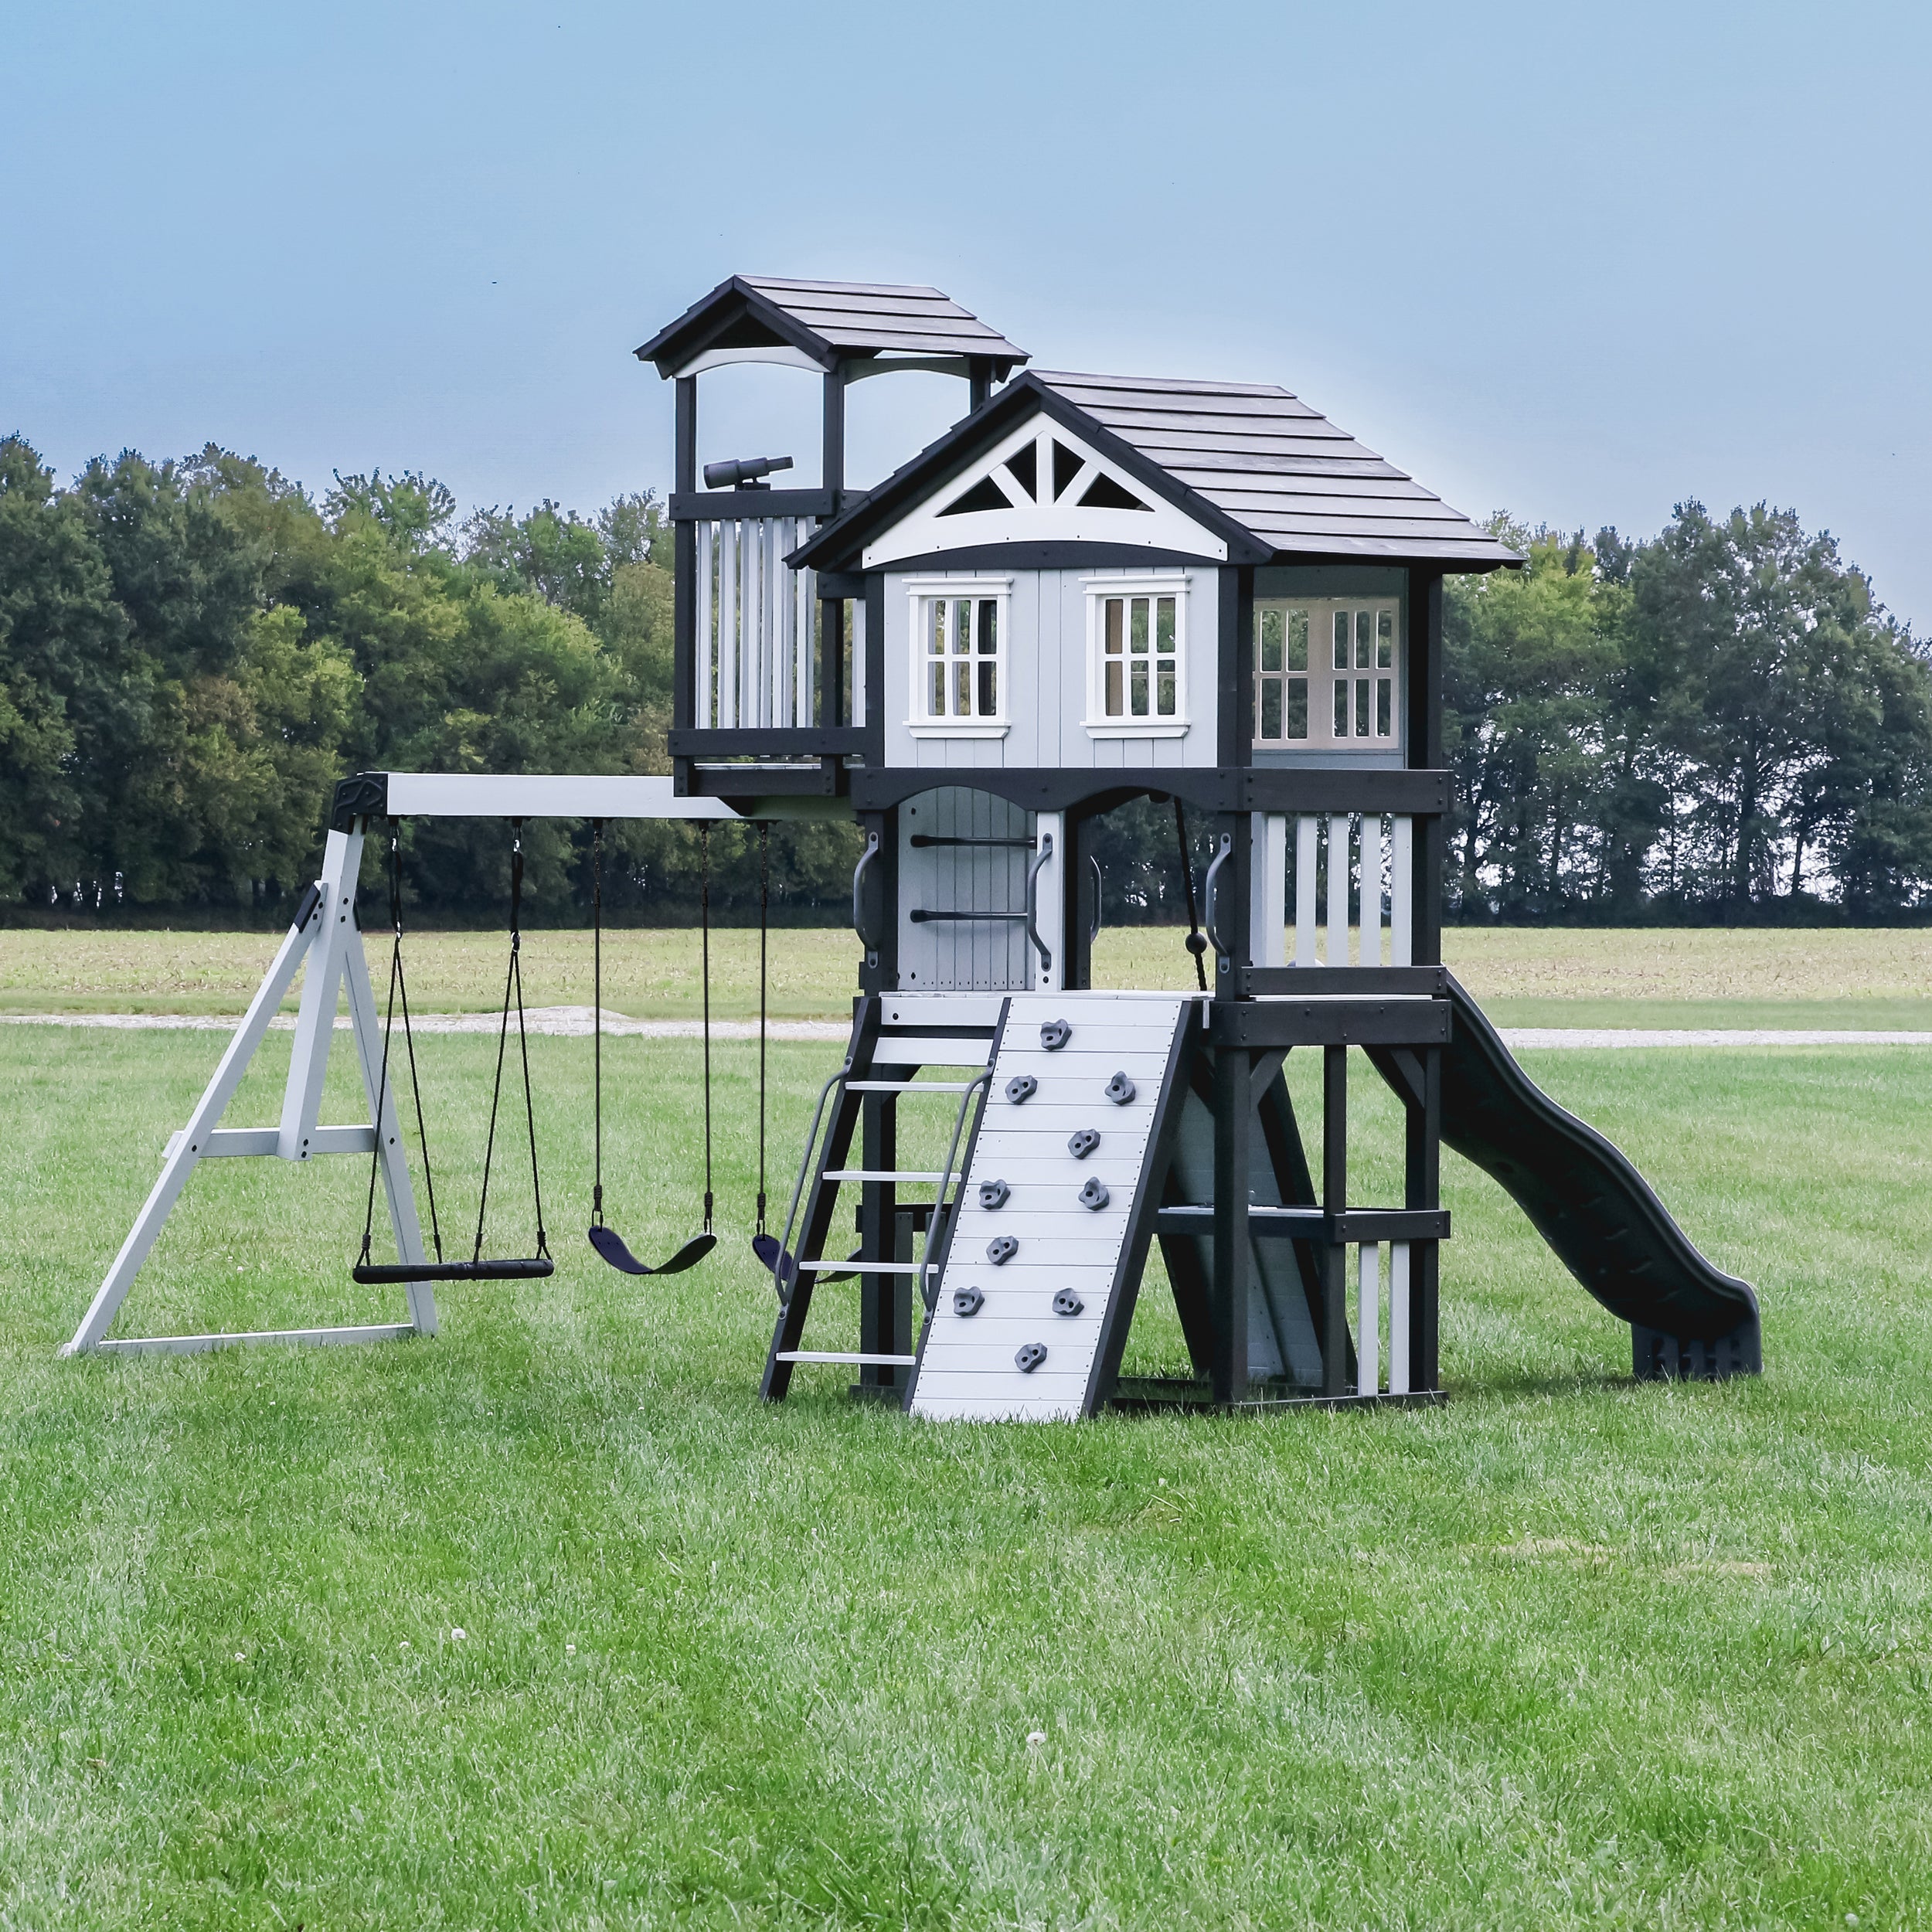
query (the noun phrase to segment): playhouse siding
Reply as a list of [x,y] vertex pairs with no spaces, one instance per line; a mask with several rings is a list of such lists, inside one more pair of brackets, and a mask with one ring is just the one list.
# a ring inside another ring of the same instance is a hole
[[[939,771],[1039,767],[1144,770],[1216,765],[1219,571],[1213,566],[1148,570],[1123,569],[886,573],[885,599],[885,758],[888,767],[927,767]],[[1143,580],[1151,574],[1186,583],[1185,645],[1182,681],[1189,730],[1178,738],[1095,738],[1087,732],[1087,585],[1107,577]],[[1011,578],[1006,670],[1009,729],[1004,738],[915,737],[907,723],[913,716],[911,582],[972,581],[1001,576]]]

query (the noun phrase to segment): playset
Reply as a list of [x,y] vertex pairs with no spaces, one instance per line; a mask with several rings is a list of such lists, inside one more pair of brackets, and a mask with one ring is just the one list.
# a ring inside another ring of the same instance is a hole
[[[799,1363],[849,1363],[859,1393],[933,1418],[1071,1419],[1111,1406],[1244,1407],[1436,1400],[1444,1142],[1499,1181],[1583,1287],[1631,1328],[1638,1376],[1723,1377],[1760,1367],[1756,1297],[1698,1253],[1619,1151],[1537,1090],[1441,961],[1443,577],[1519,565],[1506,547],[1285,389],[1271,386],[1050,372],[936,289],[734,277],[636,352],[675,384],[675,691],[668,779],[363,773],[338,787],[325,862],[264,985],[72,1342],[73,1350],[198,1348],[244,1339],[355,1341],[434,1331],[434,1283],[547,1274],[542,1213],[528,1258],[485,1257],[488,1162],[469,1260],[444,1261],[426,1141],[420,1159],[434,1252],[425,1253],[394,1099],[403,1067],[420,1117],[392,845],[390,1019],[378,1015],[353,907],[364,837],[412,815],[590,819],[600,998],[603,824],[624,817],[855,820],[864,842],[852,887],[862,962],[848,1050],[821,1094],[780,1233],[766,1229],[762,1089],[756,1251],[778,1293],[762,1393],[783,1400]],[[404,1286],[410,1321],[371,1328],[114,1341],[106,1332],[172,1203],[201,1158],[347,1151],[372,1160],[360,1279]],[[1189,993],[1095,989],[1091,964],[1105,884],[1091,848],[1097,821],[1136,798],[1173,804],[1198,988]],[[821,383],[823,434],[815,485],[774,488],[788,457],[699,464],[699,379],[737,362],[776,363]],[[956,374],[968,384],[964,417],[874,489],[845,485],[845,403],[852,383],[906,370]],[[1349,1075],[1363,1061],[1397,1096],[1403,1118],[1402,1199],[1375,1205],[1351,1196]],[[284,993],[308,966],[280,1128],[224,1130],[220,1115]],[[1158,1242],[1193,1372],[1138,1382],[1121,1373],[1137,1295]],[[318,1125],[321,1077],[342,985],[371,1114],[366,1124]],[[490,1140],[515,1015],[534,1190],[537,1165],[513,910]],[[615,1267],[650,1274],[604,1217],[601,1032],[592,1048],[597,1144],[589,1240]],[[859,1332],[837,1347],[807,1346],[817,1288],[856,1277]],[[1314,1161],[1283,1069],[1297,1049],[1320,1056]],[[704,1230],[655,1271],[691,1267],[712,1246],[708,1029]],[[902,1166],[900,1134],[927,1107],[938,1167]],[[1198,903],[1186,834],[1190,811],[1212,832]],[[369,1259],[379,1179],[399,1258]]]

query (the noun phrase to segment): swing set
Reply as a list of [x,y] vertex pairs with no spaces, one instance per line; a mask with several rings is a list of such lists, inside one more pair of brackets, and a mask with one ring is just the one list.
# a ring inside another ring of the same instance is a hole
[[[715,1248],[710,940],[710,825],[743,816],[719,800],[676,798],[668,778],[488,777],[375,773],[344,782],[327,842],[322,875],[304,896],[276,957],[185,1128],[169,1140],[159,1178],[75,1335],[61,1352],[188,1352],[247,1342],[349,1343],[436,1332],[435,1284],[542,1279],[555,1270],[545,1221],[522,971],[522,819],[536,815],[590,818],[593,833],[593,1181],[587,1240],[612,1267],[634,1276],[675,1274],[696,1265]],[[659,1264],[642,1262],[605,1216],[602,1092],[603,875],[606,825],[612,819],[695,820],[699,830],[705,1175],[702,1229]],[[203,1158],[253,1155],[298,1162],[341,1151],[367,1153],[370,1163],[362,1241],[351,1277],[360,1284],[403,1286],[409,1300],[406,1323],[123,1338],[105,1334],[194,1168]],[[405,968],[399,820],[410,816],[509,818],[511,834],[509,946],[481,1179],[468,1257],[445,1253]],[[513,1020],[536,1221],[531,1252],[523,1256],[486,1256],[488,1209]],[[219,1123],[285,994],[307,966],[281,1122],[277,1128],[224,1128]],[[390,959],[386,1009],[379,1018],[354,906],[365,837],[378,818],[387,818]],[[765,1230],[770,825],[760,821],[759,1176],[753,1253],[776,1273],[778,1246]],[[321,1126],[318,1111],[338,995],[344,992],[370,1117],[364,1125]],[[406,1068],[418,1141],[430,1245],[425,1250],[398,1115],[396,1088]],[[378,1183],[384,1193],[397,1258],[373,1259]],[[400,1032],[401,1063],[391,1054]]]

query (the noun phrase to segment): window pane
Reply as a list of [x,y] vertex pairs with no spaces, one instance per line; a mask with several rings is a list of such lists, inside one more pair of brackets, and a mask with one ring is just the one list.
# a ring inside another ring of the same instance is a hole
[[951,644],[954,653],[964,654],[971,651],[971,605],[969,600],[959,600],[954,605],[954,626]]
[[1105,604],[1105,651],[1111,655],[1118,655],[1123,650],[1124,606],[1122,599],[1108,599]]
[[1131,600],[1130,649],[1134,655],[1145,654],[1148,648],[1148,598],[1137,597]]
[[1279,672],[1284,668],[1284,613],[1276,610],[1265,610],[1260,613],[1260,668],[1264,672]]
[[997,715],[997,666],[995,662],[983,658],[978,664],[978,711],[981,716],[992,717]]
[[1345,669],[1349,667],[1349,613],[1338,610],[1333,616],[1333,667],[1337,669]]
[[1355,681],[1355,734],[1359,736],[1368,736],[1369,727],[1370,680],[1364,678]]
[[1380,668],[1389,668],[1393,667],[1393,611],[1383,611],[1377,614],[1377,647],[1376,663]]
[[946,672],[943,664],[935,663],[930,665],[928,712],[929,716],[939,718],[946,716]]
[[1260,693],[1259,736],[1264,740],[1280,740],[1283,736],[1283,682],[1277,677],[1264,680]]
[[1393,681],[1388,678],[1379,678],[1376,682],[1376,736],[1386,738],[1392,736],[1392,698]]
[[1349,734],[1349,681],[1345,678],[1336,679],[1333,686],[1333,706],[1332,735],[1338,739],[1345,739]]
[[1287,682],[1287,699],[1284,738],[1290,740],[1305,740],[1308,735],[1308,682],[1304,678],[1291,678]]
[[996,653],[998,645],[998,604],[996,600],[983,600],[979,603],[977,647],[980,653],[990,655]]
[[927,605],[928,618],[927,630],[929,652],[936,655],[944,655],[947,605],[940,600],[931,600]]
[[1111,716],[1124,716],[1123,663],[1116,661],[1107,662],[1104,667],[1105,685],[1105,715]]
[[1298,610],[1288,612],[1287,661],[1287,668],[1291,671],[1305,671],[1308,668],[1309,617],[1307,611]]
[[1177,715],[1176,706],[1177,693],[1175,660],[1170,657],[1156,660],[1158,715],[1171,717]]
[[1163,597],[1157,600],[1157,648],[1163,653],[1172,653],[1175,648],[1175,599]]
[[1358,668],[1367,668],[1372,662],[1373,626],[1373,614],[1367,610],[1355,613],[1355,665]]
[[955,697],[954,715],[969,717],[971,714],[971,666],[969,662],[958,662],[955,667]]
[[1148,668],[1145,659],[1131,662],[1131,712],[1134,716],[1146,716],[1148,710]]

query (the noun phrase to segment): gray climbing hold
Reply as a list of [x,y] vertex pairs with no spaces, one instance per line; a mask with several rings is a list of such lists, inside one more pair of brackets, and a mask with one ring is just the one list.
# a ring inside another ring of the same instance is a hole
[[1040,1028],[1040,1036],[1043,1048],[1049,1051],[1056,1051],[1064,1047],[1070,1039],[1072,1029],[1069,1022],[1062,1018],[1043,1023]]
[[1006,1099],[1015,1105],[1022,1104],[1037,1091],[1038,1080],[1031,1075],[1022,1074],[1009,1081],[1005,1090]]
[[1134,1083],[1124,1071],[1116,1071],[1104,1090],[1106,1097],[1117,1105],[1124,1106],[1131,1103],[1136,1097],[1137,1089]]
[[995,1179],[978,1183],[978,1203],[982,1210],[995,1211],[1003,1206],[1009,1198],[1010,1190],[1004,1179]]
[[1077,1159],[1083,1160],[1100,1146],[1101,1137],[1097,1131],[1089,1128],[1077,1131],[1070,1139],[1067,1144],[1069,1152]]
[[1078,1316],[1083,1310],[1083,1301],[1078,1294],[1070,1288],[1063,1288],[1054,1295],[1052,1304],[1053,1310],[1056,1315],[1066,1317]]
[[1017,1253],[1019,1243],[1016,1239],[1009,1235],[995,1238],[987,1245],[986,1253],[988,1260],[994,1266],[1003,1266]]
[[1098,1211],[1108,1206],[1111,1198],[1110,1192],[1103,1181],[1097,1175],[1089,1177],[1081,1189],[1077,1197],[1080,1204],[1091,1210]]
[[952,1299],[954,1311],[956,1316],[963,1318],[969,1318],[977,1314],[983,1305],[985,1298],[981,1290],[975,1285],[954,1290]]
[[1036,1342],[1023,1345],[1016,1353],[1014,1359],[1016,1366],[1022,1373],[1031,1374],[1046,1360],[1048,1352],[1045,1345]]

